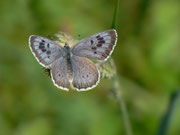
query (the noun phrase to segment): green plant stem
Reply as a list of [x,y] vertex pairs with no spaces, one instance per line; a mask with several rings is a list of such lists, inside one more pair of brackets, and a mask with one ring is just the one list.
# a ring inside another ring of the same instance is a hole
[[112,23],[111,28],[114,29],[116,28],[116,24],[118,15],[119,5],[119,0],[116,0],[114,13],[113,18],[113,19]]
[[[114,83],[113,87],[114,86],[112,90],[114,96],[118,102],[120,109],[122,113],[123,124],[124,124],[126,135],[133,135],[132,129],[131,126],[128,115],[125,103],[121,93],[120,94],[121,90],[119,83],[119,79],[117,75],[115,75],[114,79]],[[119,4],[119,0],[116,0],[114,13],[113,18],[112,24],[111,27],[113,29],[117,28],[116,27],[117,20],[118,16]]]
[[122,117],[125,129],[126,135],[133,135],[132,129],[131,126],[128,115],[125,103],[121,93],[121,89],[119,83],[119,79],[117,75],[114,77],[114,83],[113,87],[114,86],[112,90],[114,96],[118,102],[120,109],[122,113]]

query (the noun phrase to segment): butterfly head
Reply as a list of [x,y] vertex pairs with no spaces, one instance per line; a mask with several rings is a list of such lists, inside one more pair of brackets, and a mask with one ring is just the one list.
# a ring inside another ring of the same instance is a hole
[[70,48],[67,42],[66,42],[64,46],[64,48]]
[[65,54],[71,53],[70,52],[70,47],[68,43],[66,42],[64,46],[64,50]]

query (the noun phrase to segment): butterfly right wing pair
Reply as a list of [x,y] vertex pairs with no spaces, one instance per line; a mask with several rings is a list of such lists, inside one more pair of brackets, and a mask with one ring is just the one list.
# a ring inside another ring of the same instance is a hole
[[73,73],[73,86],[79,91],[92,89],[94,87],[98,84],[100,78],[100,74],[97,68],[93,62],[86,58],[92,58],[96,60],[101,60],[106,61],[110,56],[116,44],[117,38],[117,34],[115,30],[109,30],[104,32],[96,34],[90,37],[83,40],[82,40],[74,46],[73,45],[72,52],[75,56],[73,56],[72,61],[72,65],[74,70]]

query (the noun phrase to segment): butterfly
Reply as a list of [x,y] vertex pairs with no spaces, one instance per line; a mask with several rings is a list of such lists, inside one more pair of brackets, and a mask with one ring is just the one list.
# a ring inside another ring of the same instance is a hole
[[60,34],[61,38],[57,36],[60,39],[54,41],[40,36],[32,35],[29,38],[29,45],[30,49],[37,60],[42,66],[50,70],[50,74],[53,82],[55,86],[63,90],[69,91],[70,86],[78,91],[84,91],[89,90],[97,86],[100,80],[100,73],[97,67],[91,60],[106,61],[111,55],[115,47],[117,40],[117,34],[116,30],[112,29],[91,36],[87,38],[81,40],[77,42],[72,42],[75,40],[70,36],[64,36],[64,34]]

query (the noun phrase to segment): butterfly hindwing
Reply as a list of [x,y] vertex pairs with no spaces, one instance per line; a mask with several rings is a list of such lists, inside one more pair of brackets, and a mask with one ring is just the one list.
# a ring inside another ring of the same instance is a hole
[[50,69],[51,74],[51,77],[53,82],[55,86],[64,90],[68,91],[69,83],[68,70],[67,66],[66,59],[62,57],[61,57],[55,61],[51,66],[51,71]]
[[72,84],[75,89],[79,91],[84,91],[94,88],[99,82],[100,76],[99,72],[94,63],[87,58],[85,58],[77,56],[72,56],[72,60],[71,58],[72,64],[72,71],[73,79]]
[[38,36],[32,35],[31,37],[30,35],[29,41],[29,45],[31,50],[35,57],[42,66],[46,67],[46,68],[50,66],[50,64],[54,62],[55,60],[63,55],[63,49],[55,43],[52,41],[46,38]]
[[107,60],[113,51],[114,48],[116,44],[117,39],[117,35],[116,30],[107,30],[107,31],[100,33],[94,35],[88,38],[82,40],[78,43],[72,48],[72,53],[77,56],[92,58],[98,60]]

